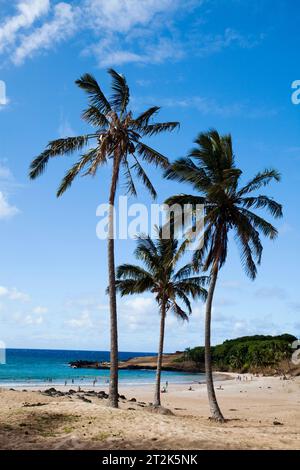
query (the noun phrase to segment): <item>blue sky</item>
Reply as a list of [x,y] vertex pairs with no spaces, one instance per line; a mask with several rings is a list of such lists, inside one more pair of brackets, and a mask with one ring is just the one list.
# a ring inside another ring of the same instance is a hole
[[[105,294],[106,280],[106,243],[96,238],[96,206],[107,198],[110,167],[105,168],[95,179],[79,179],[61,199],[56,199],[55,192],[61,178],[73,159],[68,157],[50,162],[47,173],[32,183],[27,178],[29,163],[45,146],[50,139],[82,133],[87,129],[79,117],[86,104],[85,96],[73,83],[84,72],[92,72],[109,95],[109,81],[106,70],[110,66],[125,74],[131,88],[132,108],[136,113],[152,105],[161,105],[160,119],[181,121],[181,131],[151,139],[151,144],[173,160],[186,154],[198,132],[214,127],[221,132],[231,132],[238,164],[243,169],[246,180],[264,167],[276,167],[282,174],[282,182],[267,190],[284,205],[284,219],[278,223],[279,237],[275,243],[266,242],[262,263],[255,283],[246,278],[240,265],[236,246],[232,243],[227,264],[221,273],[214,307],[213,342],[245,334],[290,332],[300,336],[299,251],[300,107],[291,102],[291,83],[299,78],[299,23],[300,5],[291,0],[109,0],[87,0],[69,1],[27,0],[7,2],[0,0],[0,79],[7,84],[7,103],[0,105],[0,310],[1,338],[10,347],[109,349],[108,300]],[[155,304],[149,295],[119,300],[120,350],[156,351],[159,320]],[[199,302],[189,323],[184,325],[170,316],[167,323],[166,350],[170,351],[203,343],[203,307]],[[176,183],[163,181],[158,170],[148,169],[158,191],[158,202],[184,189]],[[116,248],[117,262],[132,261],[133,242],[119,241]],[[150,199],[142,190],[137,200],[150,205]]]

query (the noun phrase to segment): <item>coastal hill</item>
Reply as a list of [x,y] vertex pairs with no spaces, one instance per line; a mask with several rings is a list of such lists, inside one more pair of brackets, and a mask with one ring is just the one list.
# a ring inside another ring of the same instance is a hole
[[[194,372],[199,372],[199,365],[190,360],[186,361],[184,360],[185,352],[178,352],[171,354],[164,354],[163,357],[162,370],[169,371]],[[119,369],[136,370],[146,369],[152,370],[156,370],[157,356],[143,356],[141,357],[134,357],[127,360],[119,362]],[[76,368],[110,369],[110,362],[77,361],[70,362],[70,366]],[[205,370],[202,366],[201,370]]]
[[[291,363],[290,359],[294,350],[291,344],[297,339],[293,335],[287,334],[283,334],[278,336],[264,335],[247,336],[225,341],[221,344],[212,347],[212,358],[215,370],[233,372],[261,372],[272,375],[275,374],[290,373],[294,375],[299,375],[300,368]],[[200,372],[204,372],[204,347],[200,346],[195,348],[188,348],[183,352],[178,352],[171,354],[164,354],[163,361],[162,370],[169,371],[189,372],[193,373]],[[145,356],[143,357],[134,357],[127,360],[119,362],[119,369],[136,370],[143,369],[156,370],[156,356]],[[69,365],[75,368],[109,369],[110,365],[109,362],[73,361]]]

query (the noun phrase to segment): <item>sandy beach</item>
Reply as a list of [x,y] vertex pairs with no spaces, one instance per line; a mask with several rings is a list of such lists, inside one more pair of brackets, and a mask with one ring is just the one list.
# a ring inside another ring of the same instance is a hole
[[[251,380],[245,376],[239,382],[234,374],[228,374],[231,380],[216,380],[216,389],[219,402],[227,420],[225,424],[220,425],[210,421],[205,384],[192,384],[189,391],[189,385],[169,384],[168,392],[162,395],[163,404],[171,413],[162,414],[151,411],[148,405],[152,400],[152,386],[122,386],[119,393],[126,395],[126,400],[120,400],[120,410],[109,409],[106,400],[99,397],[77,392],[72,395],[55,397],[47,396],[36,390],[10,390],[2,388],[0,392],[0,449],[7,449],[179,449],[300,449],[300,377],[283,381],[278,377],[255,377]],[[61,391],[67,391],[70,387],[56,387]]]

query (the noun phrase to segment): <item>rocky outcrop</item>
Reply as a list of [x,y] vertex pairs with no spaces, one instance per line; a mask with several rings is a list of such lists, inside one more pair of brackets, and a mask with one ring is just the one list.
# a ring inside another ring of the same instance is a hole
[[[204,371],[204,366],[199,366],[191,361],[183,361],[183,352],[177,352],[173,354],[164,354],[163,359],[162,370],[167,371],[189,372],[193,373],[202,372]],[[156,356],[145,356],[141,357],[136,357],[128,359],[129,360],[119,362],[119,369],[136,370],[155,370],[157,358]],[[72,367],[75,368],[104,369],[110,369],[110,362],[105,362],[85,361],[81,360],[79,361],[73,361],[68,364]]]

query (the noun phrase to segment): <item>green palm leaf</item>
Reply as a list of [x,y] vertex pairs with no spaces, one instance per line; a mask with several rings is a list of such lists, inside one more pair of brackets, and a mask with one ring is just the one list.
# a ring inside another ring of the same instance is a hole
[[127,84],[126,80],[124,76],[118,73],[113,69],[107,70],[112,77],[112,86],[113,94],[111,100],[112,105],[114,108],[122,113],[125,111],[129,101],[129,88]]

